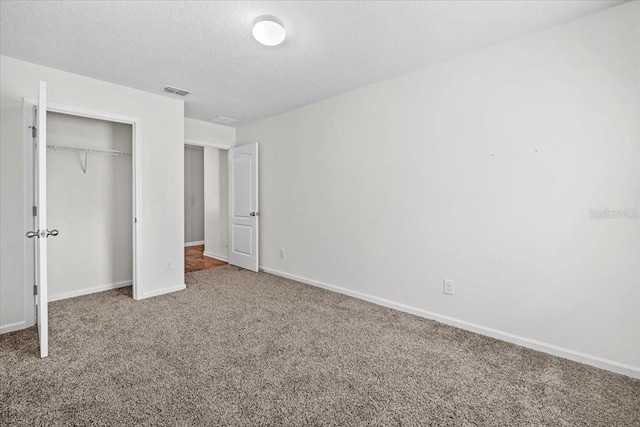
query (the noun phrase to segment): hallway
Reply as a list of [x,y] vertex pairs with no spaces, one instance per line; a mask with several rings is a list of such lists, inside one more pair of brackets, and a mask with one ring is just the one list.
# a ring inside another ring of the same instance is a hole
[[185,273],[209,269],[225,265],[227,265],[227,262],[209,257],[203,255],[204,249],[204,245],[193,246],[185,247]]

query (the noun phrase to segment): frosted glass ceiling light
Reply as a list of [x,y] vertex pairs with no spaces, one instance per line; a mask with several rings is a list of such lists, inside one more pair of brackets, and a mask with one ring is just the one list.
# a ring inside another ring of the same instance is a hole
[[255,39],[260,43],[266,46],[274,46],[278,45],[284,41],[286,34],[283,24],[273,17],[269,16],[261,16],[256,19],[253,26],[252,33]]

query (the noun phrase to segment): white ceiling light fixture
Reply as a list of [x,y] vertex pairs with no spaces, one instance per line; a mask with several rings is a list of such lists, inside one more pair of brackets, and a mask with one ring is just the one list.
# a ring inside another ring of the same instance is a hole
[[266,46],[275,46],[280,44],[284,41],[286,34],[283,23],[273,16],[259,16],[254,22],[252,33],[255,39],[260,43]]

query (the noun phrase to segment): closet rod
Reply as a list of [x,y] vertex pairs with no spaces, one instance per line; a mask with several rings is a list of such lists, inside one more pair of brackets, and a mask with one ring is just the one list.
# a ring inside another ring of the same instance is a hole
[[119,155],[131,155],[131,153],[121,151],[113,150],[108,150],[96,149],[81,147],[60,146],[54,145],[47,145],[47,148],[51,149],[55,151],[62,151],[79,152],[87,154],[101,154],[118,156]]

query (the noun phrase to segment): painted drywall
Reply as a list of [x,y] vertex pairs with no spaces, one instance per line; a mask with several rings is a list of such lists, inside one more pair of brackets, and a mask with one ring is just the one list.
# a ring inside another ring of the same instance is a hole
[[[563,349],[623,365],[640,375],[640,220],[633,212],[640,207],[640,50],[640,2],[631,2],[572,22],[238,128],[237,144],[260,141],[261,265],[270,270],[342,288],[348,292],[480,326]],[[629,209],[629,219],[598,219],[594,210]],[[443,295],[443,278],[455,281],[455,296]],[[286,259],[279,258],[279,248],[286,248]]]
[[228,191],[227,168],[227,150],[204,148],[204,170],[205,192],[205,255],[214,257],[219,259],[226,260],[228,256]]
[[203,147],[185,145],[185,193],[184,197],[185,215],[185,243],[201,242],[204,241],[204,157]]
[[[87,155],[86,174],[83,171],[85,156],[79,153],[49,150],[47,154],[47,179],[48,227],[58,229],[61,234],[48,240],[48,278],[50,300],[85,292],[90,289],[106,287],[131,282],[133,261],[132,248],[132,156]],[[47,143],[52,145],[132,152],[132,125],[123,124],[53,113],[47,115]],[[36,244],[33,238],[26,243]]]
[[212,144],[216,144],[227,147],[232,147],[235,143],[236,133],[236,129],[231,127],[189,118],[184,118],[185,134],[185,140],[189,140],[194,141]]
[[[0,249],[0,326],[2,332],[22,327],[30,321],[25,318],[27,300],[25,296],[25,268],[24,256],[26,241],[24,234],[29,225],[25,224],[25,191],[23,133],[23,97],[36,99],[39,79],[47,82],[49,102],[140,118],[142,131],[141,162],[142,215],[137,219],[143,234],[139,266],[142,277],[140,293],[143,297],[184,288],[183,232],[184,210],[183,205],[184,183],[184,104],[182,100],[149,93],[21,61],[0,55],[0,164],[1,168]],[[166,261],[171,261],[172,269],[166,271]]]

